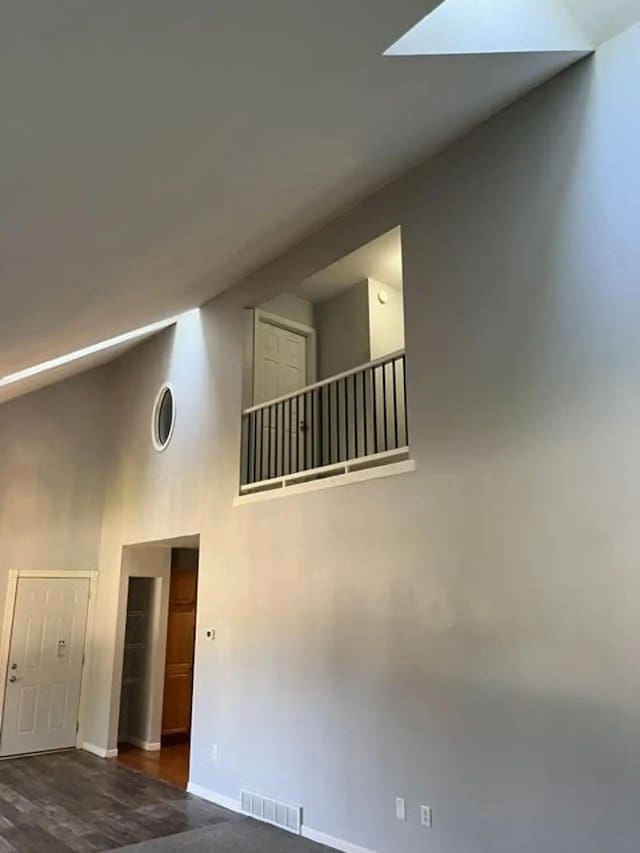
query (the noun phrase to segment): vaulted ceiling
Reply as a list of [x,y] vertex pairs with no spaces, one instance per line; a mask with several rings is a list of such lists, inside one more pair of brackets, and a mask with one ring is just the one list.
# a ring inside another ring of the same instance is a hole
[[0,376],[198,305],[310,231],[322,221],[432,153],[583,54],[583,49],[468,56],[390,57],[383,52],[438,4],[433,0],[396,0],[388,4],[365,0],[217,0],[208,4],[197,0],[2,0],[0,35],[0,101],[3,114],[0,213]]

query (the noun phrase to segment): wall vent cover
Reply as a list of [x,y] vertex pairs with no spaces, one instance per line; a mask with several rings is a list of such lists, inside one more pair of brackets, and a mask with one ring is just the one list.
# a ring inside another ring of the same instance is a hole
[[256,819],[279,827],[299,835],[301,834],[302,818],[302,807],[254,793],[246,790],[242,790],[240,800],[242,813]]

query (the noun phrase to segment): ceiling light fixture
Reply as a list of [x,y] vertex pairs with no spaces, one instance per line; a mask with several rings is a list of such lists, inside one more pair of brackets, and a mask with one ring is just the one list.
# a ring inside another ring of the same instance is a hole
[[0,378],[0,387],[7,386],[45,372],[50,371],[70,363],[135,340],[158,332],[176,323],[179,317],[174,316],[94,344],[89,346],[24,369]]

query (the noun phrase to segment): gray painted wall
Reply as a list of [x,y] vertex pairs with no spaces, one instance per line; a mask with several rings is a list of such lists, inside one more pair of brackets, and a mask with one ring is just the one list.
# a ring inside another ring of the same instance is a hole
[[97,569],[102,519],[108,440],[110,429],[105,369],[99,369],[0,406],[0,600],[4,600],[8,570],[36,570],[88,571]]
[[369,324],[368,283],[366,280],[315,306],[318,355],[318,379],[327,378],[368,362],[370,350]]
[[[404,320],[402,292],[373,279],[367,279],[315,306],[316,325],[318,336],[318,379],[327,378],[404,348]],[[381,289],[387,293],[387,304],[382,304],[377,297]]]
[[[605,45],[596,55],[479,129],[457,146],[361,205],[127,358],[115,372],[112,406],[124,412],[106,495],[88,740],[106,746],[117,734],[117,700],[108,688],[119,665],[115,638],[123,544],[201,531],[192,781],[234,799],[242,785],[304,805],[307,825],[381,853],[560,853],[629,853],[638,849],[637,782],[640,765],[640,581],[638,577],[640,472],[639,320],[640,124],[640,27]],[[243,306],[276,294],[400,222],[403,228],[408,384],[415,474],[235,508],[242,376]],[[156,388],[167,377],[176,386],[178,417],[173,444],[161,455],[150,449],[149,419]],[[418,803],[434,807],[434,830],[419,827]],[[408,822],[393,818],[396,795],[407,797]],[[209,624],[218,629],[215,644],[202,638]],[[213,742],[221,748],[218,762],[209,759]]]
[[307,326],[313,328],[315,327],[314,310],[314,305],[308,300],[294,294],[282,293],[271,299],[259,306],[263,311]]
[[[370,359],[374,360],[404,349],[404,308],[402,291],[391,287],[379,281],[369,278],[368,284],[370,350]],[[382,290],[386,296],[386,302],[381,302],[378,297]]]

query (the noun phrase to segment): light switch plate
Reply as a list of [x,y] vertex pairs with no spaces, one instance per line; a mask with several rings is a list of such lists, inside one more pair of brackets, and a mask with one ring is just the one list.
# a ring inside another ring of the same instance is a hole
[[396,800],[396,816],[398,820],[405,821],[406,819],[406,807],[404,798],[398,797]]
[[428,828],[432,828],[432,811],[431,806],[421,805],[420,810],[421,824]]

